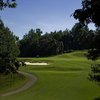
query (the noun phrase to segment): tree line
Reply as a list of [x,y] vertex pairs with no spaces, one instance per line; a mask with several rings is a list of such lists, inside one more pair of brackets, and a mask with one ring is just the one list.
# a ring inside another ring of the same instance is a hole
[[[72,14],[74,18],[79,20],[79,24],[77,23],[70,31],[68,30],[48,33],[42,34],[42,31],[39,29],[34,30],[32,29],[27,33],[29,34],[24,35],[22,40],[20,40],[19,42],[18,37],[14,36],[10,29],[4,26],[3,22],[0,19],[0,73],[7,72],[16,72],[18,64],[16,60],[17,55],[18,57],[19,50],[20,48],[20,57],[32,57],[49,56],[62,53],[71,51],[72,50],[77,50],[90,49],[87,56],[90,59],[95,60],[100,57],[100,15],[99,10],[100,12],[100,0],[82,0],[82,8],[80,9],[76,9],[74,13]],[[96,64],[92,66],[91,70],[90,79],[96,81],[96,82],[100,82],[100,64]],[[15,8],[17,6],[16,1],[17,0],[0,0],[0,10],[2,10],[7,7],[11,8]],[[89,30],[86,26],[90,23],[93,22],[97,28],[97,30],[95,31]]]
[[50,56],[64,53],[69,52],[75,50],[80,50],[89,49],[93,48],[93,44],[92,42],[94,41],[95,35],[96,37],[95,31],[91,30],[89,30],[87,26],[80,28],[80,24],[78,23],[76,23],[71,30],[65,29],[67,30],[61,31],[63,30],[57,31],[56,31],[48,33],[46,32],[44,35],[40,28],[35,30],[31,29],[27,34],[25,34],[21,40],[20,39],[18,43],[20,51],[20,55],[18,56],[23,57],[37,57]]

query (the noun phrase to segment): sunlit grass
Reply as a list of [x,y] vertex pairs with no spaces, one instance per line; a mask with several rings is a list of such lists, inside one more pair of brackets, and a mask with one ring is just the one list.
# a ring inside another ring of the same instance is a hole
[[[88,75],[90,72],[91,64],[96,63],[91,61],[89,61],[86,57],[85,59],[84,53],[86,53],[86,51],[82,52],[81,51],[77,51],[72,53],[64,54],[56,56],[44,58],[20,58],[20,60],[28,61],[33,62],[46,62],[50,65],[44,66],[29,66],[21,67],[20,70],[23,71],[30,73],[34,75],[38,78],[37,82],[29,89],[23,92],[7,97],[0,98],[0,100],[2,99],[3,100],[40,100],[93,100],[94,98],[98,98],[100,95],[100,86],[96,85],[95,83],[88,80]],[[100,62],[99,59],[98,62]]]

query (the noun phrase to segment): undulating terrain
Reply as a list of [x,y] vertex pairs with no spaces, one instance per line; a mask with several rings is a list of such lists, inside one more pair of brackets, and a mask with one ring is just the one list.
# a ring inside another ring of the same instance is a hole
[[[30,88],[24,91],[10,96],[4,97],[2,97],[1,95],[0,100],[99,100],[100,92],[100,86],[98,86],[95,82],[89,81],[88,76],[88,75],[90,72],[91,68],[91,64],[96,63],[89,60],[87,60],[86,56],[85,58],[86,51],[75,51],[77,52],[68,53],[60,55],[44,58],[17,58],[20,60],[32,62],[46,62],[50,65],[42,66],[29,66],[21,67],[20,70],[25,72],[30,73],[36,76],[37,78],[37,80],[34,85]],[[15,90],[13,89],[18,88],[20,87],[28,81],[27,77],[23,77],[25,76],[18,78],[14,78],[13,82],[10,85],[9,80],[7,82],[7,78],[3,77],[2,80],[0,76],[0,93],[4,93],[6,91]],[[100,62],[99,60],[95,62]],[[8,76],[8,80],[10,76]],[[16,74],[15,76],[12,77],[16,77]],[[12,89],[10,88],[11,86],[12,88]],[[12,79],[11,77],[10,79]],[[4,85],[1,85],[2,84]]]

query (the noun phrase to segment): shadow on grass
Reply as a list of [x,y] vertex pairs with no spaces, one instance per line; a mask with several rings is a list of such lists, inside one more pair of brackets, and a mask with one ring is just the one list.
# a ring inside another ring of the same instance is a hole
[[96,97],[98,98],[96,98],[92,100],[100,100],[100,97]]

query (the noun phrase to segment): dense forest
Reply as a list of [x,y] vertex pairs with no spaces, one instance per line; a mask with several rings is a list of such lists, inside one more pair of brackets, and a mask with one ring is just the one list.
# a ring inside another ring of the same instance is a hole
[[78,23],[76,23],[71,30],[65,29],[67,30],[61,31],[63,30],[57,31],[56,31],[48,33],[44,33],[40,30],[42,29],[37,29],[35,30],[31,29],[28,33],[24,35],[22,39],[18,41],[18,45],[20,50],[20,55],[18,56],[23,57],[37,57],[50,56],[64,53],[74,51],[72,50],[77,50],[92,49],[94,45],[93,44],[94,40],[96,37],[96,32],[92,30],[89,30],[87,26],[85,26],[81,28],[80,29],[80,24]]

